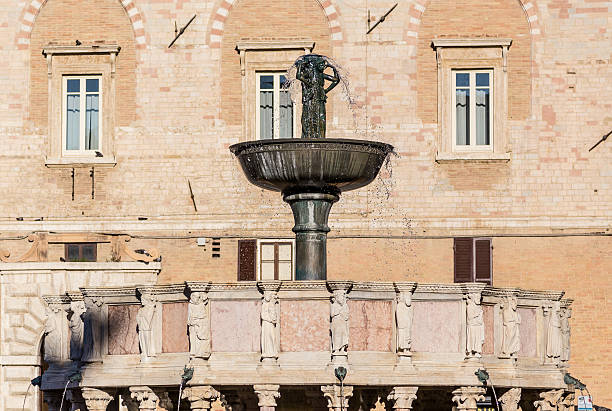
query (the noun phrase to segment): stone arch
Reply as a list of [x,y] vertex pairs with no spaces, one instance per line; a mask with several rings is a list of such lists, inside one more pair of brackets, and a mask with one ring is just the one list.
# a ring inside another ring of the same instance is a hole
[[[221,0],[221,1],[215,12],[211,16],[207,36],[208,43],[211,48],[220,48],[225,28],[225,23],[229,15],[231,10],[238,0]],[[342,43],[343,39],[343,34],[337,7],[332,2],[332,0],[316,0],[323,10],[328,19],[331,33],[332,44],[336,45]]]
[[[31,33],[37,16],[44,5],[46,4],[47,0],[30,0],[29,4],[23,9],[20,19],[20,30],[16,37],[16,44],[19,49],[29,49]],[[143,16],[133,0],[118,0],[125,10],[133,28],[136,48],[145,48],[147,40],[145,33]]]
[[[415,0],[411,5],[409,9],[409,14],[410,18],[405,33],[406,40],[414,44],[418,37],[418,33],[421,22],[422,16],[431,0]],[[542,33],[542,28],[539,21],[538,14],[538,9],[536,3],[532,0],[516,0],[521,6],[525,14],[528,23],[530,27],[530,32],[533,39],[538,38]]]

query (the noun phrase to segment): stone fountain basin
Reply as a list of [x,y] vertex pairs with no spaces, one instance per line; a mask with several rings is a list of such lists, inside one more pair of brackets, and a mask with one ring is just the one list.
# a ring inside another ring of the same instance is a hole
[[376,177],[388,154],[393,151],[393,147],[385,143],[362,140],[342,139],[277,139],[244,142],[230,146],[230,149],[238,159],[249,182],[264,189],[281,192],[285,195],[301,193],[326,193],[338,195],[342,192],[357,189],[371,183]]

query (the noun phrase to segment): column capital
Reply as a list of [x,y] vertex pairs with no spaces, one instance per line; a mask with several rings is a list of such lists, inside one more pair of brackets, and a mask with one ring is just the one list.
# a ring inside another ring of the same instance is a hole
[[136,401],[137,401],[139,410],[154,411],[157,409],[157,405],[159,401],[159,398],[150,387],[146,386],[134,386],[129,388],[131,398]]
[[277,407],[276,398],[280,398],[280,394],[279,390],[280,386],[278,385],[266,384],[268,385],[254,385],[253,387],[254,391],[258,397],[258,405],[261,407]]
[[211,386],[209,385],[203,385],[199,386],[190,386],[183,389],[182,398],[187,399],[190,403],[191,410],[207,410],[211,408],[213,402],[217,400],[220,396],[220,393]]
[[341,387],[340,385],[327,385],[321,387],[321,390],[328,403],[328,409],[333,410],[348,409],[348,403],[353,394],[353,386],[345,386]]
[[520,401],[521,395],[521,388],[511,388],[499,398],[499,402],[501,403],[502,411],[519,411],[520,407],[518,405]]
[[418,387],[414,386],[394,386],[387,397],[387,399],[391,402],[393,410],[408,410],[412,409],[412,405],[413,401],[417,398]]
[[106,411],[108,405],[113,398],[113,396],[106,391],[94,388],[87,387],[83,387],[81,390],[81,394],[89,411]]
[[457,404],[457,410],[462,410],[477,411],[477,401],[484,401],[485,399],[484,395],[486,391],[483,387],[469,386],[467,387],[462,387],[453,391],[452,394],[453,394],[452,401]]
[[537,411],[557,411],[562,397],[564,393],[564,389],[560,389],[556,390],[552,390],[543,392],[539,394],[541,399],[533,403]]

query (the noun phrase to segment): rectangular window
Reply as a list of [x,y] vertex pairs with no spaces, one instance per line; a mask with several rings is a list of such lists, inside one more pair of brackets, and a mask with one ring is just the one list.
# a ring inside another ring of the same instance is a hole
[[65,246],[65,262],[97,262],[97,243],[66,243]]
[[100,150],[101,144],[100,140],[101,132],[101,76],[63,76],[63,117],[62,121],[63,147],[64,153],[81,155],[85,153],[93,153]]
[[257,73],[256,80],[257,88],[256,92],[257,118],[257,139],[266,139],[292,138],[296,135],[295,112],[295,107],[291,99],[289,90],[283,88],[283,84],[287,81],[285,75],[281,73]]
[[452,83],[453,91],[452,95],[453,105],[452,115],[453,119],[454,148],[458,150],[466,149],[470,150],[479,149],[491,150],[493,134],[493,109],[492,104],[493,100],[492,91],[493,70],[453,70]]
[[492,252],[491,239],[487,238],[454,238],[454,279],[456,283],[467,282],[483,282],[492,285]]
[[292,280],[293,276],[294,266],[293,262],[294,258],[293,242],[289,240],[287,241],[275,241],[261,240],[258,244],[259,264],[258,271],[260,280]]

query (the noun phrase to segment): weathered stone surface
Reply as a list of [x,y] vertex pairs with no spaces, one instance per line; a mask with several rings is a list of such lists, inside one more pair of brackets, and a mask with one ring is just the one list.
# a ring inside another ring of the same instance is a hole
[[518,312],[521,318],[521,323],[519,327],[521,346],[519,353],[519,356],[530,357],[535,357],[537,354],[537,341],[536,318],[536,310],[527,308],[518,308]]
[[330,312],[328,301],[289,301],[281,301],[281,351],[326,351],[330,349],[329,319]]
[[353,351],[391,351],[392,321],[392,303],[389,301],[349,301],[350,314],[349,325],[349,350]]
[[430,352],[434,353],[449,352],[460,352],[460,302],[434,301],[418,301],[413,303],[414,307],[413,340],[412,347],[412,351],[417,352]]
[[187,303],[164,303],[162,306],[162,352],[189,352],[189,342],[187,332]]
[[483,311],[484,328],[485,332],[485,338],[484,343],[482,349],[482,354],[493,354],[494,352],[494,307],[490,305],[482,305]]
[[261,303],[258,301],[211,301],[211,324],[212,346],[213,351],[226,352],[260,352],[260,307]]
[[136,316],[140,307],[139,305],[116,305],[108,307],[108,353],[112,355],[135,354],[139,354],[139,346],[136,320]]

